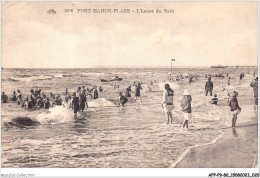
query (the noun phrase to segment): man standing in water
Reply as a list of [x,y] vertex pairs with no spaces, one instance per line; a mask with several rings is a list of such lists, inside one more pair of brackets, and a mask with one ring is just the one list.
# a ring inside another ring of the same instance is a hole
[[254,93],[254,109],[257,110],[258,102],[258,77],[255,77],[257,78],[253,81],[252,82],[250,85],[253,89]]
[[166,124],[167,124],[171,123],[172,125],[173,120],[172,115],[172,111],[174,108],[173,101],[174,91],[171,89],[169,84],[165,84],[165,90],[163,94],[163,97],[162,106],[165,112],[166,116]]
[[84,87],[81,92],[79,97],[80,109],[79,109],[82,113],[84,111],[86,102],[86,97],[84,89]]
[[211,77],[209,77],[208,80],[205,85],[206,97],[208,94],[208,92],[210,92],[210,96],[212,96],[213,84],[211,80]]
[[244,79],[243,78],[243,74],[241,72],[240,76],[240,80]]

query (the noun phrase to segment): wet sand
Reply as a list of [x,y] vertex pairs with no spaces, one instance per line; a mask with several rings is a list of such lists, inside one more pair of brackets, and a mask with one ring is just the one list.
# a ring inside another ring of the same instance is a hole
[[245,123],[237,124],[237,126],[234,130],[233,128],[222,129],[223,137],[217,140],[216,143],[204,146],[191,148],[184,158],[178,163],[177,163],[175,167],[180,168],[253,168],[257,166],[258,149],[258,132],[257,117],[249,119],[252,121]]

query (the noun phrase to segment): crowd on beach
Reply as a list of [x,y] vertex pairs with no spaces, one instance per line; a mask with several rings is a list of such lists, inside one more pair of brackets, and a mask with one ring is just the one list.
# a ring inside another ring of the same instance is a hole
[[[47,98],[46,94],[42,93],[41,89],[36,90],[32,89],[30,91],[30,95],[26,97],[23,96],[20,90],[14,91],[10,99],[11,101],[15,102],[25,108],[31,109],[40,108],[48,109],[57,105],[62,105],[66,107],[71,108],[74,112],[76,118],[77,114],[84,111],[85,107],[88,107],[87,96],[94,100],[98,98],[99,92],[103,92],[102,86],[99,87],[95,86],[89,90],[89,88],[85,89],[85,86],[76,88],[78,89],[74,92],[70,93],[66,87],[64,94],[64,102],[62,99],[60,94],[56,95],[56,96],[51,92]],[[166,117],[166,125],[173,122],[172,112],[174,108],[173,98],[175,93],[167,82],[164,86],[165,90],[163,94],[162,107],[164,109]],[[239,105],[237,100],[238,92],[234,91],[230,93],[222,86],[222,91],[226,93],[227,99],[227,103],[230,107],[230,111],[232,112],[232,127],[235,127],[238,114],[242,111]],[[181,109],[183,113],[183,128],[188,128],[188,121],[191,119],[192,107],[191,108],[192,97],[189,90],[184,90],[183,95],[181,102]],[[125,93],[119,92],[119,106],[123,106],[128,102],[128,98],[132,96],[132,87],[134,92],[135,101],[140,98],[141,94],[142,86],[142,82],[135,82],[126,88]],[[212,96],[214,86],[211,77],[224,77],[224,74],[216,75],[208,75],[204,75],[209,79],[205,84],[205,96]],[[254,93],[254,107],[257,111],[258,101],[258,77],[256,77],[250,85],[253,89]],[[9,99],[3,90],[1,97],[2,103],[7,103]],[[214,96],[210,102],[211,104],[218,105],[218,101],[217,94],[214,94]],[[199,75],[189,75],[189,84],[194,78],[198,80]],[[181,75],[177,75],[175,79],[177,81],[186,78]],[[238,76],[241,81],[245,76],[243,72]],[[119,88],[119,85],[115,83],[116,84],[112,85],[114,89]],[[154,85],[157,81],[151,81],[149,85]],[[230,85],[230,78],[227,72],[228,81],[228,85]],[[174,80],[173,78],[170,79]],[[255,71],[254,74],[255,77]]]

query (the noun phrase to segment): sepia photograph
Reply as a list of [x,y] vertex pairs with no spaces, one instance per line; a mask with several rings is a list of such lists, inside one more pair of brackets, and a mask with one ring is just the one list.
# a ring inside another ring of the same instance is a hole
[[199,1],[151,2],[138,1],[122,2],[59,2],[51,1],[45,2],[1,1],[1,164],[1,168],[174,168],[248,168],[258,168],[258,13],[258,2]]

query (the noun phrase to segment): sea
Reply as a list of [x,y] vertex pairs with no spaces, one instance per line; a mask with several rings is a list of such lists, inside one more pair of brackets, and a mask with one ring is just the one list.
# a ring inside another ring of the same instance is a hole
[[[190,148],[214,143],[223,136],[222,130],[231,127],[231,115],[227,100],[226,92],[221,91],[224,87],[229,93],[235,91],[239,93],[238,100],[242,110],[236,123],[241,125],[246,118],[257,117],[253,105],[253,89],[249,86],[254,78],[253,73],[258,74],[257,68],[173,68],[172,73],[170,68],[103,68],[77,69],[2,69],[1,87],[10,99],[13,92],[20,89],[24,97],[29,94],[30,89],[41,89],[48,97],[51,93],[60,94],[64,100],[65,87],[70,93],[75,92],[79,86],[89,88],[102,86],[103,91],[99,93],[99,98],[95,100],[88,97],[88,108],[75,119],[72,109],[61,106],[56,106],[48,110],[44,109],[30,110],[22,107],[15,102],[1,103],[1,134],[2,168],[161,168],[174,167],[185,155]],[[173,124],[165,124],[165,114],[162,108],[162,99],[165,83],[169,83],[174,92]],[[180,106],[184,89],[189,89],[192,97],[192,117],[189,121],[190,130],[182,130],[183,115]],[[119,92],[125,93],[126,88],[134,82],[142,82],[141,98],[136,101],[134,99],[134,92],[125,107],[118,107]],[[206,75],[224,74],[224,78],[212,77],[214,87],[213,94],[218,94],[219,105],[213,105],[209,103],[213,97],[205,95],[205,83],[207,79]],[[18,117],[28,117],[39,124],[32,126],[25,126],[15,123],[14,119]],[[187,77],[180,81],[172,81],[177,75],[188,76],[200,76],[189,83]],[[123,81],[101,82],[101,79],[113,79],[116,75],[123,78]],[[231,79],[231,83],[228,87],[227,72]],[[241,81],[239,76],[242,72],[246,75]],[[118,84],[120,88],[114,88],[114,84]]]

